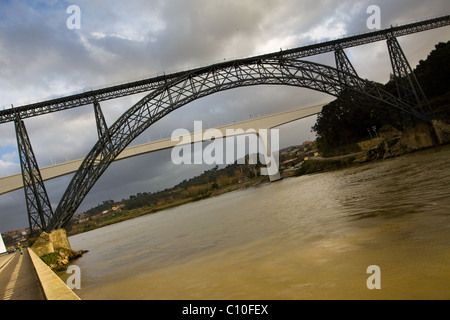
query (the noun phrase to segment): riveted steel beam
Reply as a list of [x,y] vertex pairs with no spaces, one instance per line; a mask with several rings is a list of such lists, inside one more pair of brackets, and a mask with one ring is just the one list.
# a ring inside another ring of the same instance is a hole
[[30,229],[30,234],[37,234],[43,231],[47,231],[48,223],[52,217],[53,213],[47,193],[29,138],[24,124],[22,120],[16,117],[15,125],[22,175]]

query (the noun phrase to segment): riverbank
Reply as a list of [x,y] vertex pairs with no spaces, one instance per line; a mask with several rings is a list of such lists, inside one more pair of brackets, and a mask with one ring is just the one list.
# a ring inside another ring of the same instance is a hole
[[144,207],[128,210],[124,210],[102,214],[101,218],[94,220],[90,220],[80,224],[74,225],[67,231],[68,236],[71,236],[111,225],[146,215],[157,213],[161,211],[177,207],[209,198],[234,191],[242,190],[269,182],[268,177],[260,177],[262,176],[252,178],[232,184],[226,186],[221,188],[215,189],[210,192],[191,197],[171,201],[163,203],[158,203],[153,206],[142,206]]
[[361,150],[360,152],[336,157],[325,158],[319,157],[312,158],[304,161],[300,168],[291,173],[291,176],[297,176],[334,170],[347,168],[353,166],[373,161],[377,161],[392,158],[419,151],[437,147],[450,143],[450,125],[440,121],[433,121],[433,125],[421,124],[415,127],[407,129],[402,132],[393,128],[380,133],[380,136],[370,140],[359,142],[358,145]]

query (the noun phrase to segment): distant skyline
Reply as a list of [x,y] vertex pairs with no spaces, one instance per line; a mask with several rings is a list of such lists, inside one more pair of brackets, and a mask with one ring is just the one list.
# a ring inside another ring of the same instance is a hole
[[[371,31],[367,27],[367,8],[372,5],[380,6],[381,27],[409,23],[450,13],[450,3],[446,0],[421,1],[417,0],[336,1],[326,0],[183,0],[79,1],[26,1],[3,0],[0,5],[0,108],[6,108],[55,97],[188,69],[217,62],[272,52]],[[170,137],[173,130],[180,128],[193,129],[194,121],[200,121],[213,127],[260,116],[333,101],[333,97],[307,89],[275,86],[258,86],[225,91],[196,101],[162,119],[138,138],[136,144]],[[167,188],[208,170],[211,166],[175,166],[170,160],[170,149],[114,163],[91,191],[78,211],[82,212],[106,200],[119,201],[139,192],[153,192]],[[38,162],[41,167],[84,157],[98,140],[92,105],[24,120]],[[345,50],[360,77],[386,84],[392,72],[385,41]],[[450,27],[398,38],[413,68],[433,50],[436,43],[450,41]],[[0,196],[0,232],[29,227],[23,189]],[[20,168],[13,122],[0,125],[0,176],[20,173]],[[312,117],[280,127],[280,148],[300,144],[315,137],[311,130],[316,118]],[[102,108],[109,126],[144,95],[140,94],[101,103]],[[72,176],[65,176],[45,183],[54,210]],[[70,4],[80,7],[80,29],[68,29],[67,21],[71,14],[66,12]],[[334,55],[330,53],[307,59],[334,66]]]

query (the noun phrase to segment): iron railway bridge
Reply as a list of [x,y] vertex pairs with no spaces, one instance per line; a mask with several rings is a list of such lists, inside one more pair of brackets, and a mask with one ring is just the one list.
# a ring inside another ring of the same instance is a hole
[[[399,37],[450,25],[450,15],[437,18],[326,42],[258,56],[219,63],[208,66],[86,92],[0,111],[0,123],[14,122],[17,140],[30,228],[32,234],[66,227],[87,194],[117,156],[137,137],[154,123],[173,111],[197,99],[222,91],[240,87],[260,85],[281,85],[307,88],[339,97],[343,96],[362,106],[376,106],[388,117],[400,115],[427,122],[431,120],[432,111],[405,55],[397,40]],[[23,119],[83,106],[91,103],[94,107],[98,136],[98,140],[86,157],[69,184],[56,209],[53,212],[30,142]],[[371,82],[360,78],[345,53],[345,49],[380,41],[386,41],[399,96],[390,94]],[[148,94],[124,113],[115,123],[108,127],[106,123],[99,102],[145,92]],[[335,52],[336,67],[301,60],[304,58],[329,52]]]

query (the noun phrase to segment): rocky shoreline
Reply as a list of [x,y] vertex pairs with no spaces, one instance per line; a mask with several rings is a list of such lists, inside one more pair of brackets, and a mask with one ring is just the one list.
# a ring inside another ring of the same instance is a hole
[[80,257],[84,254],[88,252],[88,250],[82,250],[76,251],[72,249],[68,240],[66,229],[58,229],[49,233],[43,232],[35,239],[32,239],[32,244],[30,248],[52,269],[58,271],[65,270],[70,262]]
[[84,254],[88,252],[88,250],[84,250],[76,251],[70,249],[62,248],[56,248],[55,252],[44,255],[40,257],[51,269],[57,271],[61,271],[66,270],[70,262],[79,258]]

